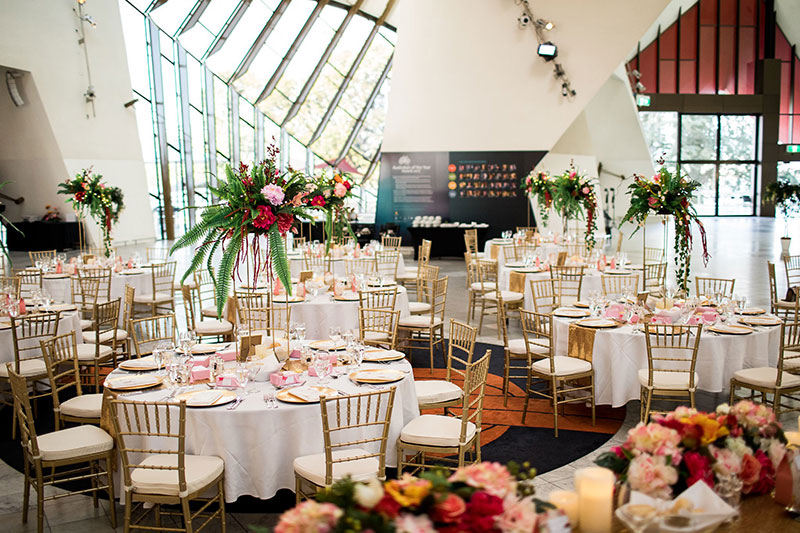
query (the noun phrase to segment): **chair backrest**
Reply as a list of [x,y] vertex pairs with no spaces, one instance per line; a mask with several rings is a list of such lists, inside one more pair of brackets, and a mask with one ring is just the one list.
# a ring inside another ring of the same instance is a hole
[[57,335],[60,316],[60,311],[11,317],[11,326],[15,359],[14,366],[14,371],[19,373],[20,361],[32,359],[41,359],[41,348],[39,341],[49,339]]
[[196,326],[196,322],[202,319],[200,311],[197,306],[197,288],[184,285],[182,285],[181,290],[186,322],[188,330],[193,331]]
[[309,248],[304,255],[304,266],[306,270],[313,271],[317,269],[322,269],[326,272],[332,272],[332,256],[329,254],[315,254]]
[[53,249],[54,250],[29,251],[29,258],[32,266],[34,266],[37,261],[41,261],[45,262],[50,261],[55,261],[57,253],[57,250]]
[[153,293],[162,293],[170,296],[173,292],[174,288],[175,275],[177,263],[176,261],[169,261],[171,262],[155,263],[147,266],[151,269],[153,289]]
[[561,251],[557,253],[556,265],[560,266],[565,264],[566,263],[567,255],[568,255],[566,251]]
[[177,328],[176,319],[174,314],[168,314],[136,319],[130,321],[131,330],[130,335],[133,341],[134,351],[137,357],[147,356],[153,353],[154,348],[161,342],[171,341],[175,342],[177,338]]
[[478,246],[477,229],[466,229],[464,235],[464,239],[465,243],[466,253],[473,254],[478,253]]
[[770,311],[774,314],[777,306],[777,301],[780,299],[778,294],[775,265],[772,261],[767,261],[767,265],[770,297]]
[[395,249],[393,250],[376,252],[376,256],[375,258],[377,275],[389,277],[395,279],[397,272],[400,256],[400,252]]
[[91,276],[84,276],[79,272],[73,280],[73,293],[75,292],[74,286],[77,286],[77,295],[73,294],[73,299],[74,303],[79,306],[82,311],[90,313],[94,305],[101,300],[101,291],[102,281],[101,277]]
[[275,338],[289,338],[289,326],[291,322],[291,306],[284,303],[283,305],[276,304],[266,307],[249,307],[242,310],[241,313],[240,327],[244,326],[253,334],[259,332],[264,332]]
[[34,292],[42,289],[42,285],[43,275],[42,270],[36,269],[15,269],[13,272],[15,277],[18,277],[20,281],[20,298],[31,298]]
[[85,267],[77,270],[79,280],[88,279],[96,280],[98,285],[97,292],[97,301],[106,301],[110,300],[111,294],[111,287],[112,269],[110,268],[98,267]]
[[665,256],[665,249],[658,247],[644,247],[644,263],[660,263],[664,262]]
[[485,259],[477,259],[477,271],[478,277],[477,281],[481,284],[481,290],[484,292],[488,292],[496,290],[498,279],[498,262],[496,261]]
[[591,250],[585,242],[578,242],[574,243],[566,243],[564,246],[569,258],[576,256],[583,258],[588,258],[591,254]]
[[695,276],[696,296],[711,296],[719,293],[726,297],[730,298],[733,297],[735,279],[717,278]]
[[392,310],[394,309],[399,288],[395,287],[359,290],[359,303],[360,307],[375,309],[385,309]]
[[[168,402],[147,402],[116,399],[111,401],[111,414],[116,442],[121,460],[121,470],[125,486],[132,486],[131,474],[134,469],[161,472],[176,472],[177,476],[179,492],[185,494],[187,490],[185,463],[186,401],[182,400],[178,405]],[[151,458],[151,461],[143,462],[144,458]]]
[[12,363],[6,363],[6,367],[8,372],[8,379],[10,384],[13,397],[13,408],[19,425],[20,433],[20,441],[23,449],[23,453],[26,454],[29,460],[40,457],[37,435],[28,391],[29,387],[26,378],[20,375],[14,369]]
[[447,358],[446,362],[447,368],[446,380],[451,382],[455,373],[461,381],[465,378],[466,366],[472,363],[477,335],[477,328],[451,318],[450,323]]
[[0,276],[0,289],[4,292],[8,292],[15,301],[19,300],[20,296],[21,286],[21,279],[17,276]]
[[465,365],[464,376],[462,407],[460,416],[461,420],[461,426],[459,442],[466,445],[466,439],[468,427],[468,423],[471,422],[476,426],[476,434],[480,434],[481,428],[483,405],[485,394],[485,389],[491,353],[491,350],[487,350],[484,355],[478,360]]
[[534,312],[520,309],[520,315],[521,325],[526,348],[529,366],[533,361],[534,357],[537,359],[550,358],[550,372],[555,374],[555,363],[554,358],[555,354],[553,338],[553,318],[552,314]]
[[430,258],[432,245],[432,241],[423,238],[421,244],[418,248],[418,270],[424,266],[428,265]]
[[79,366],[77,357],[76,336],[75,331],[71,331],[45,340],[40,340],[40,346],[43,358],[46,366],[56,420],[56,430],[60,429],[60,392],[74,387],[77,395],[82,395],[82,390],[79,375]]
[[800,255],[792,255],[784,258],[784,263],[787,283],[787,287],[795,287],[800,286]]
[[446,300],[448,281],[448,276],[443,277],[426,283],[431,289],[424,288],[423,290],[429,290],[429,293],[426,297],[426,301],[431,304],[430,314],[431,320],[431,325],[433,325],[437,317],[443,325],[446,304]]
[[686,381],[690,389],[695,388],[695,368],[702,329],[702,325],[649,324],[645,323],[644,328],[648,361],[648,387],[654,387],[654,372],[668,372],[676,374],[686,374],[688,379]]
[[362,342],[378,339],[379,344],[386,345],[391,349],[395,349],[397,345],[397,328],[399,320],[400,311],[389,309],[375,309],[359,307],[358,313],[359,319],[359,335]]
[[402,238],[401,236],[382,235],[381,240],[381,244],[384,249],[391,250],[398,250],[401,244]]
[[652,287],[664,287],[666,279],[667,263],[663,262],[658,263],[649,263],[643,265],[643,288]]
[[131,334],[131,327],[130,322],[133,317],[134,302],[135,294],[135,287],[126,284],[125,289],[125,293],[123,301],[123,327]]
[[169,257],[169,249],[161,247],[148,247],[146,250],[146,258],[148,262],[165,262]]
[[622,249],[622,245],[624,237],[624,232],[620,231],[619,231],[617,240],[616,249],[616,253],[620,253]]
[[[325,485],[331,485],[333,481],[333,473],[334,465],[367,458],[376,458],[379,466],[377,474],[379,478],[385,477],[385,459],[389,430],[393,408],[396,388],[391,386],[389,389],[348,396],[335,396],[331,398],[320,397],[320,408],[321,412],[326,466]],[[357,455],[347,455],[347,448],[361,448],[365,453]]]
[[580,299],[583,279],[585,272],[585,266],[575,266],[553,265],[550,267],[551,279],[560,281],[558,286],[559,292],[559,305],[565,305],[573,303]]
[[431,303],[432,293],[432,282],[439,278],[439,274],[440,266],[424,265],[420,267],[417,273],[417,285],[416,287],[417,297],[420,302]]
[[524,260],[526,257],[535,255],[538,247],[534,244],[526,243],[518,243],[514,245],[515,251],[515,257],[519,260]]
[[208,270],[204,268],[202,268],[194,272],[194,278],[197,290],[198,299],[200,310],[210,307],[215,307],[215,285],[212,277]]
[[359,274],[364,274],[369,275],[377,272],[377,265],[374,258],[366,257],[359,257],[361,258],[345,259],[345,272],[347,277]]
[[268,294],[262,292],[246,291],[236,291],[235,294],[237,317],[240,323],[245,322],[245,310],[252,308],[265,308],[270,306],[270,298]]
[[550,313],[559,307],[560,289],[561,279],[551,279],[530,280],[530,286],[534,308],[534,311],[541,313]]
[[476,254],[469,252],[465,252],[464,255],[466,272],[467,282],[468,289],[471,285],[471,284],[479,282],[478,265],[478,259]]
[[601,281],[602,292],[604,296],[613,296],[615,295],[622,296],[629,293],[634,296],[638,291],[639,279],[639,273],[633,273],[629,274],[621,274],[617,275],[611,274],[602,274]]
[[800,318],[796,313],[792,321],[784,321],[781,325],[781,335],[779,357],[777,369],[779,370],[776,384],[779,388],[782,384],[783,375],[784,371],[795,370],[800,364]]

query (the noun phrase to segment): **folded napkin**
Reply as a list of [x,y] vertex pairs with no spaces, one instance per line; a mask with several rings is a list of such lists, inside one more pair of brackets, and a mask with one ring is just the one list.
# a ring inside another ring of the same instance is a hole
[[692,325],[694,325],[701,324],[703,320],[701,316],[696,315],[694,315],[688,318],[687,324]]
[[223,361],[233,361],[237,359],[238,351],[235,345],[231,345],[230,347],[217,351],[216,354],[220,356]]
[[206,391],[202,391],[192,395],[186,401],[187,406],[205,406],[213,404],[222,397],[222,393],[215,390],[210,390]]
[[397,356],[405,357],[404,353],[394,350],[387,350],[378,349],[374,350],[369,350],[365,351],[363,361],[380,361],[388,358],[399,357]]
[[151,356],[138,359],[131,359],[125,362],[124,366],[128,368],[150,368],[156,365],[154,358]]
[[273,374],[280,371],[281,365],[275,357],[266,357],[263,361],[258,370],[254,379],[257,382],[263,382],[270,381]]
[[672,321],[671,317],[667,316],[660,316],[656,315],[651,318],[651,323],[654,324],[663,324],[665,325],[672,324]]
[[195,382],[210,379],[210,370],[208,366],[202,365],[197,365],[192,368],[190,376],[190,382]]
[[297,373],[293,372],[285,371],[278,371],[271,374],[269,378],[271,384],[276,387],[280,387],[301,382],[301,375]]
[[238,380],[236,376],[230,375],[222,375],[217,377],[216,384],[218,387],[231,388],[237,388],[242,387]]
[[124,388],[145,385],[156,382],[157,378],[150,376],[128,376],[124,377],[116,378],[108,382],[111,387],[116,388]]
[[355,379],[370,380],[392,380],[398,378],[396,371],[386,370],[380,370],[372,372],[358,372]]
[[717,321],[719,316],[717,312],[713,310],[709,310],[702,313],[702,320],[707,324],[711,324]]
[[204,367],[209,367],[210,356],[195,356],[191,358],[191,363],[193,367],[203,366]]
[[308,387],[298,387],[290,390],[289,393],[290,395],[305,401],[315,401],[324,396],[324,393],[317,389]]
[[716,308],[715,307],[705,306],[699,306],[695,308],[695,313],[700,314],[707,312],[716,312]]
[[625,310],[624,306],[618,304],[614,304],[605,309],[604,318],[610,318],[618,320],[622,320],[624,316]]

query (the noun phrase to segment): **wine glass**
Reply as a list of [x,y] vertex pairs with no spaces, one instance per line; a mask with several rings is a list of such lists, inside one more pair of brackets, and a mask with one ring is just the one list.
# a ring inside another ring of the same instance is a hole
[[329,329],[329,337],[333,346],[338,346],[341,340],[342,336],[341,327],[337,326],[330,326]]
[[180,338],[179,338],[182,350],[187,355],[191,355],[192,348],[196,345],[197,341],[197,337],[195,331],[185,331],[180,334]]
[[15,301],[11,301],[8,306],[8,313],[9,317],[17,317],[19,314],[19,303]]
[[312,362],[313,367],[319,379],[319,383],[322,384],[329,382],[329,376],[332,370],[330,358],[327,351],[318,351]]
[[250,371],[245,363],[239,363],[236,368],[235,373],[238,383],[240,388],[244,389],[249,381],[250,375]]
[[656,508],[650,505],[629,503],[619,508],[619,510],[626,520],[626,525],[628,525],[634,533],[643,533],[647,528],[658,515]]

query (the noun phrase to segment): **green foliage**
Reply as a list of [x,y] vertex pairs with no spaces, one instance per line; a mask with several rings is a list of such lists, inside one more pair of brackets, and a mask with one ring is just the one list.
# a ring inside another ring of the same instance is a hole
[[765,186],[764,193],[764,201],[777,206],[785,218],[790,218],[799,213],[800,213],[800,184],[794,184],[786,180],[778,180],[777,182],[771,183]]
[[113,224],[117,223],[121,212],[124,206],[122,189],[115,187],[109,187],[102,180],[102,176],[98,174],[92,174],[91,168],[83,170],[72,179],[59,184],[58,193],[71,196],[67,200],[81,217],[88,213],[97,223],[101,228],[106,257],[110,256],[111,250],[111,234]]
[[549,210],[553,203],[553,199],[555,194],[555,182],[545,171],[532,172],[527,176],[521,179],[521,188],[527,196],[536,196],[538,204],[542,207],[540,214],[543,222],[546,223],[549,217]]
[[564,220],[572,220],[585,219],[587,223],[585,238],[587,245],[592,249],[595,244],[594,233],[596,229],[597,199],[595,194],[593,181],[585,176],[578,174],[573,166],[561,175],[554,178],[553,201],[553,207],[561,215]]

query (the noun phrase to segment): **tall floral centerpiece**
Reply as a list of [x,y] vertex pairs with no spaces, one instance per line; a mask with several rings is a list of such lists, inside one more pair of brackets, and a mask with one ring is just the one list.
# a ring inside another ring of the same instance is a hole
[[[268,159],[251,167],[242,163],[236,171],[227,165],[224,178],[220,178],[216,188],[210,188],[218,203],[204,208],[199,222],[174,243],[171,252],[200,243],[196,249],[190,265],[183,276],[182,281],[202,266],[204,261],[214,281],[217,312],[220,317],[228,295],[233,275],[238,272],[240,263],[252,255],[254,270],[251,274],[254,282],[265,269],[273,269],[287,293],[291,294],[291,275],[282,236],[293,229],[297,215],[305,214],[307,204],[310,200],[306,180],[302,174],[291,170],[284,173],[279,172],[276,156],[278,150],[273,146],[268,151]],[[267,236],[269,262],[261,264],[260,236]],[[212,262],[216,251],[222,248],[221,260],[215,271]]]
[[788,256],[791,243],[791,237],[789,231],[791,218],[800,213],[800,184],[796,184],[784,179],[765,185],[764,201],[776,205],[784,218],[784,234],[781,238],[782,248],[782,256]]
[[556,211],[560,213],[564,222],[565,231],[568,220],[586,219],[585,239],[588,246],[593,249],[595,243],[596,219],[598,204],[594,188],[594,181],[579,172],[572,166],[568,170],[555,178],[553,204]]
[[713,488],[720,483],[740,485],[743,494],[767,494],[775,487],[775,474],[786,453],[787,438],[770,407],[743,400],[732,406],[720,405],[713,414],[682,406],[666,415],[656,415],[649,424],[640,423],[629,431],[626,442],[602,454],[595,461],[598,465],[611,469],[633,489],[658,498],[670,498],[695,483],[702,482]]
[[58,193],[68,195],[67,202],[71,203],[80,218],[87,214],[95,220],[102,230],[104,250],[107,258],[111,253],[112,226],[118,222],[119,216],[124,206],[122,190],[118,187],[109,186],[103,182],[101,175],[92,173],[92,168],[81,170],[74,178],[59,184]]
[[543,171],[533,171],[521,180],[521,188],[528,197],[535,197],[541,209],[540,212],[543,224],[546,224],[549,217],[549,211],[553,204],[555,185],[553,180],[547,172]]
[[312,180],[313,188],[309,193],[309,205],[311,209],[315,209],[323,212],[325,217],[324,228],[327,253],[334,238],[340,239],[346,235],[355,237],[348,219],[349,209],[346,204],[348,200],[354,198],[352,177],[348,173],[335,172],[330,176],[324,171]]
[[679,172],[671,173],[663,164],[663,160],[659,160],[662,168],[649,180],[641,176],[634,176],[634,182],[627,188],[630,199],[630,207],[620,222],[634,222],[643,227],[649,214],[672,215],[674,219],[675,237],[674,243],[677,285],[683,291],[688,293],[688,282],[692,245],[691,223],[695,222],[698,226],[701,236],[703,251],[703,261],[706,266],[710,257],[707,250],[706,232],[691,202],[694,191],[701,187],[700,183],[691,179],[687,176],[680,176]]

